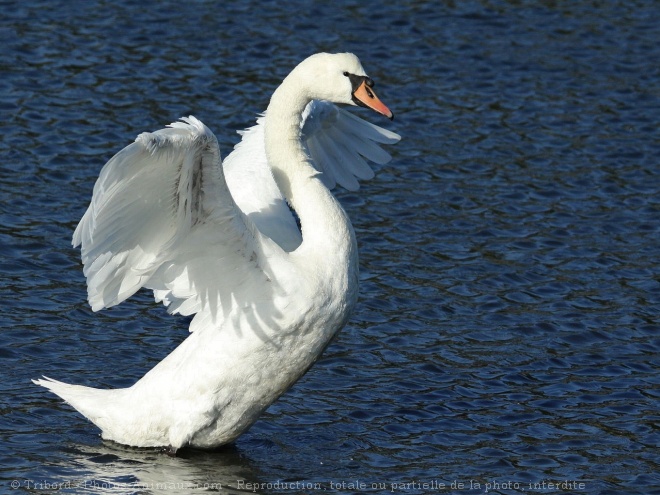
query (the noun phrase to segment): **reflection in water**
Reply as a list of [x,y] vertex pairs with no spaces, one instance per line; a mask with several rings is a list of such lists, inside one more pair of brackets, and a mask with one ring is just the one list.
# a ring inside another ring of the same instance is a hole
[[184,449],[179,457],[171,457],[155,449],[140,449],[127,447],[111,442],[104,441],[98,446],[77,445],[67,452],[71,466],[75,466],[73,472],[76,479],[55,480],[63,489],[80,490],[91,490],[97,493],[128,494],[141,493],[155,494],[182,495],[197,491],[208,492],[236,493],[253,492],[253,487],[260,486],[258,475],[251,467],[251,463],[234,445],[215,451],[204,451]]

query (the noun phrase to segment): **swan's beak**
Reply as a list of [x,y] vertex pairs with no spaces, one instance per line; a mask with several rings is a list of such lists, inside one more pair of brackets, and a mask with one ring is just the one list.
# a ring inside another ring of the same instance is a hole
[[393,119],[393,114],[386,105],[382,103],[373,90],[373,82],[370,78],[366,77],[352,94],[354,102],[358,105],[369,108],[387,117],[391,120]]

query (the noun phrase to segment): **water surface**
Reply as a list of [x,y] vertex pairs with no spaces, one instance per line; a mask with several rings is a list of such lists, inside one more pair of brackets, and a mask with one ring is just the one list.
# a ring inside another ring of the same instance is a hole
[[[660,137],[657,127],[660,110],[660,9],[654,1],[562,2],[469,1],[465,2],[243,2],[231,8],[216,2],[44,1],[3,2],[0,23],[0,243],[1,249],[0,382],[0,485],[34,493],[247,493],[578,493],[583,494],[660,493],[658,451],[660,268]],[[316,51],[351,51],[358,54],[396,118],[392,124],[358,108],[355,112],[404,136],[391,150],[394,158],[356,193],[337,191],[357,230],[361,260],[361,299],[353,317],[316,366],[231,447],[214,453],[188,452],[180,459],[103,442],[94,426],[29,380],[44,373],[66,381],[102,387],[128,387],[186,337],[186,319],[171,317],[144,292],[118,307],[95,314],[88,308],[78,253],[70,247],[70,237],[89,200],[93,184],[103,163],[142,131],[158,129],[184,115],[194,114],[215,131],[225,155],[238,140],[235,130],[250,126],[279,82],[298,61]]]

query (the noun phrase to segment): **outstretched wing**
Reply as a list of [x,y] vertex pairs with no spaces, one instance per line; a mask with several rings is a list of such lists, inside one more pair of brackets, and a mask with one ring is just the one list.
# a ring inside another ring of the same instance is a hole
[[135,141],[112,158],[103,168],[95,186],[91,203],[74,233],[73,246],[80,245],[88,287],[89,302],[95,311],[118,304],[143,287],[153,289],[157,300],[162,300],[172,313],[195,314],[190,330],[218,323],[229,315],[235,307],[259,306],[272,317],[277,313],[275,309],[259,303],[267,301],[272,305],[279,287],[272,272],[273,260],[282,257],[283,251],[271,241],[259,233],[252,222],[236,205],[225,181],[216,137],[203,123],[191,116],[153,133],[142,133]]
[[374,176],[374,172],[364,158],[378,164],[385,164],[391,160],[391,156],[379,146],[383,144],[394,144],[400,140],[400,135],[370,123],[329,102],[314,100],[307,106],[303,115],[302,133],[303,141],[315,167],[322,174],[321,179],[330,190],[338,184],[351,192],[359,189],[358,179],[367,180]]
[[[371,179],[374,174],[366,159],[382,165],[392,158],[380,145],[397,143],[400,139],[399,135],[370,123],[329,102],[314,100],[305,109],[301,126],[301,138],[313,163],[325,185],[332,190],[337,184],[351,191],[359,189],[358,179]],[[258,229],[276,242],[286,251],[292,251],[303,241],[296,223],[272,177],[267,162],[264,140],[264,124],[267,116],[261,116],[253,127],[241,132],[242,139],[224,161],[225,176],[239,208],[257,225]]]

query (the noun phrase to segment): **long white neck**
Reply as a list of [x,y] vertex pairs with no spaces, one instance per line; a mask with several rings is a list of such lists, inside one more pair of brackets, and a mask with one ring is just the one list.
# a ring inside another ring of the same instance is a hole
[[303,111],[311,98],[292,72],[283,82],[273,95],[266,113],[265,140],[267,158],[277,185],[300,219],[303,241],[298,250],[309,258],[310,262],[321,263],[320,270],[347,267],[353,276],[357,276],[357,250],[354,232],[347,216],[340,204],[318,178],[318,173],[311,165],[301,143],[301,120]]

